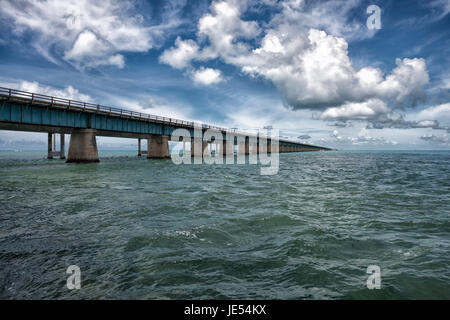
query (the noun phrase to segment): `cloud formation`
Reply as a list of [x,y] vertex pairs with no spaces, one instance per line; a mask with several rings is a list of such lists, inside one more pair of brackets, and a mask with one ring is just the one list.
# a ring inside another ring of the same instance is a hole
[[438,119],[443,123],[450,125],[450,103],[445,103],[447,104],[443,104],[435,106],[429,107],[420,111],[417,117],[421,119]]
[[356,137],[341,135],[338,130],[334,130],[330,135],[333,142],[345,145],[374,145],[372,146],[381,145],[390,145],[394,146],[398,144],[398,142],[389,140],[383,137],[372,137],[366,129],[362,129]]
[[420,139],[432,143],[443,144],[447,144],[449,143],[449,139],[448,136],[444,135],[440,135],[438,136],[431,134],[427,134],[422,136],[421,135]]
[[211,85],[219,83],[223,81],[222,74],[221,76],[221,71],[216,69],[208,68],[201,67],[200,69],[191,71],[191,78],[193,79],[194,83],[204,85]]
[[[243,20],[242,16],[248,8],[248,3],[244,1],[213,1],[209,12],[200,19],[197,26],[197,39],[176,39],[175,46],[163,52],[160,61],[179,69],[188,68],[193,61],[204,62],[214,59],[220,59],[226,63],[240,68],[242,72],[252,77],[260,77],[271,81],[277,88],[286,104],[293,109],[303,109],[324,111],[320,119],[347,120],[351,119],[366,120],[376,118],[391,118],[397,114],[391,108],[413,106],[425,96],[424,87],[430,82],[425,60],[418,58],[396,59],[396,66],[389,74],[384,74],[380,69],[369,66],[357,69],[349,58],[347,41],[339,35],[346,35],[358,29],[357,24],[336,23],[327,14],[334,18],[338,15],[344,16],[360,2],[351,0],[340,8],[337,2],[331,1],[326,3],[337,10],[334,14],[329,12],[325,5],[309,5],[302,0],[278,2],[280,12],[274,16],[265,28],[254,21]],[[253,47],[247,39],[259,40]]]
[[122,52],[144,52],[152,48],[157,37],[161,35],[162,29],[145,26],[144,17],[136,12],[131,2],[111,0],[96,1],[86,0],[80,0],[14,1],[6,0],[1,2],[2,9],[0,14],[3,19],[7,19],[13,27],[13,31],[19,35],[24,35],[28,32],[32,32],[33,38],[33,46],[44,56],[51,61],[57,63],[59,57],[77,67],[84,68],[91,68],[103,65],[109,65],[123,69],[125,62]]

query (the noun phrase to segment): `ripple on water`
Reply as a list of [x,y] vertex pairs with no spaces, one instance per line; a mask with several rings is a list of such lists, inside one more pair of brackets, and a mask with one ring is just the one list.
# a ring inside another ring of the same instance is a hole
[[[273,176],[260,176],[258,166],[176,166],[170,161],[150,161],[135,158],[134,152],[108,153],[98,165],[69,165],[61,161],[46,161],[41,153],[21,153],[19,162],[16,154],[0,153],[0,270],[0,298],[69,298],[230,299],[235,298],[272,299],[332,299],[341,298],[358,299],[449,298],[450,230],[450,152],[329,152],[280,155],[280,174]],[[83,277],[83,290],[72,292],[65,290],[66,267],[72,264],[80,265]],[[382,290],[366,290],[366,268],[372,264],[380,265],[382,272]]]

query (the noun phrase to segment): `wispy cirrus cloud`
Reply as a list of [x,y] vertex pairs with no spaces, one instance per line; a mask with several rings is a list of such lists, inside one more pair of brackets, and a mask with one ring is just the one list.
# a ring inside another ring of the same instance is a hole
[[28,33],[32,34],[32,44],[36,50],[49,60],[57,64],[61,59],[79,68],[94,68],[105,65],[120,68],[125,66],[124,52],[145,52],[154,47],[167,29],[172,28],[180,23],[174,13],[180,11],[179,6],[172,6],[167,9],[172,11],[172,21],[154,26],[141,14],[136,9],[133,2],[110,0],[72,0],[60,1],[56,0],[36,1],[18,0],[20,1],[4,0],[1,4],[0,17],[15,34],[20,36]]

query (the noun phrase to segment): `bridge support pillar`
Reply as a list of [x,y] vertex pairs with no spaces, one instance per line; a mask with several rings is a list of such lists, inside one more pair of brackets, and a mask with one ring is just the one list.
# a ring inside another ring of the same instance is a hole
[[258,148],[258,154],[266,154],[267,152],[267,140],[265,139],[259,139]]
[[74,162],[76,163],[80,163],[99,162],[98,152],[97,148],[96,139],[96,130],[92,129],[76,129],[71,133],[69,148],[68,157],[66,162],[70,163]]
[[225,140],[227,139],[223,140],[221,147],[222,151],[222,153],[221,153],[223,156],[232,157],[234,156],[234,140]]
[[248,154],[247,152],[247,148],[248,146],[246,142],[244,141],[238,141],[237,146],[237,151],[238,155],[243,155]]
[[52,133],[48,133],[48,159],[53,159],[52,150],[52,138],[53,134]]
[[[208,152],[208,142],[204,141],[202,143],[202,153],[203,157],[207,157],[211,154],[209,150]],[[212,151],[212,147],[211,145],[211,149]]]
[[169,144],[168,145],[169,137],[166,135],[151,135],[148,141],[147,159],[170,159]]
[[[141,140],[143,139],[139,138],[138,139],[138,157],[142,157],[140,156],[145,155],[149,152],[146,150],[142,150],[141,144]],[[148,150],[148,145],[147,148]]]
[[191,157],[202,157],[203,148],[203,144],[202,139],[198,138],[191,138]]
[[65,159],[65,135],[63,134],[60,135],[60,151],[56,151],[56,134],[50,133],[48,133],[48,159],[53,159],[54,156],[58,156],[61,159]]
[[249,155],[250,153],[250,146],[249,137],[246,137],[245,140],[245,155]]

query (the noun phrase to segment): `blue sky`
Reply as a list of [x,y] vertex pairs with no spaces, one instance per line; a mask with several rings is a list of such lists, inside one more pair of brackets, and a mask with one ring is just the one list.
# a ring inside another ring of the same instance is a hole
[[[18,1],[0,0],[0,86],[61,96],[146,112],[254,131],[268,125],[279,129],[283,137],[341,149],[449,149],[450,119],[450,0],[415,1],[387,0],[310,1],[296,0],[151,1],[137,0],[127,2],[110,0],[97,1],[77,0]],[[45,141],[45,135],[1,131],[0,144],[5,147],[26,141],[30,144]],[[381,28],[369,30],[366,24],[369,5],[377,5],[381,10]],[[124,144],[121,139],[99,138],[99,145]]]

